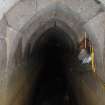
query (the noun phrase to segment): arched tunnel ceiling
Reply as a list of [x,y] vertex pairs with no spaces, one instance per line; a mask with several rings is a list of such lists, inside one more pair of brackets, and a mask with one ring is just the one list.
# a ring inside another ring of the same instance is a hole
[[[99,15],[103,13],[102,9],[100,5],[93,1],[88,1],[84,2],[80,1],[54,1],[48,2],[48,1],[44,3],[40,1],[37,1],[37,5],[35,8],[35,3],[33,0],[29,1],[26,0],[26,1],[19,2],[13,9],[9,10],[6,16],[8,23],[9,26],[16,32],[16,36],[18,36],[22,37],[22,47],[23,52],[32,34],[36,32],[38,33],[39,32],[38,29],[40,30],[41,29],[42,32],[47,29],[54,26],[56,21],[56,25],[62,29],[68,31],[69,34],[70,30],[70,29],[75,32],[75,36],[72,36],[74,41],[75,42],[79,42],[79,41],[84,34],[84,32],[87,32],[87,34],[89,37],[95,48],[96,55],[96,60],[97,59],[99,59],[99,57],[97,58],[97,56],[100,56],[103,54],[103,49],[101,49],[99,44],[104,43],[100,41],[102,39],[98,39],[96,35],[92,34],[94,33],[92,29],[91,32],[88,27],[90,27],[90,24],[87,23],[93,19],[94,20],[95,15],[97,18],[99,13]],[[101,62],[102,62],[102,58],[100,57],[100,61]],[[21,7],[21,13],[20,11],[19,7],[20,9]],[[8,39],[8,43],[11,43],[9,41]],[[100,66],[101,66],[102,63],[100,63]],[[27,11],[27,7],[29,8]],[[43,28],[42,30],[41,28],[42,26]],[[26,12],[24,11],[25,9],[26,11]],[[9,37],[11,36],[6,36]],[[14,49],[16,48],[15,46]],[[97,65],[99,64],[98,62]],[[36,11],[35,9],[36,7]],[[10,53],[9,51],[8,53]],[[20,21],[17,21],[18,20]],[[9,54],[8,55],[9,57]]]
[[[83,36],[85,31],[86,32],[93,45],[95,49],[96,67],[97,68],[96,72],[101,79],[101,80],[105,81],[105,77],[104,75],[105,71],[104,66],[105,62],[104,58],[105,54],[104,49],[104,44],[105,24],[104,26],[105,21],[104,17],[105,17],[104,7],[93,0],[57,0],[59,1],[53,0],[52,1],[46,0],[13,0],[15,1],[10,0],[10,4],[7,0],[1,3],[5,3],[0,10],[0,38],[2,45],[4,49],[3,51],[7,53],[2,56],[3,57],[0,63],[1,66],[3,61],[4,62],[6,66],[5,65],[5,70],[0,74],[3,81],[6,81],[3,85],[5,88],[9,82],[5,80],[13,75],[14,70],[15,72],[14,67],[17,65],[13,64],[11,65],[14,61],[16,55],[17,55],[21,56],[17,59],[21,60],[20,58],[23,56],[25,49],[29,43],[30,39],[35,38],[37,39],[41,34],[50,28],[54,27],[55,25],[67,33],[68,35],[73,32],[74,33],[71,37],[75,44],[77,44]],[[0,90],[4,95],[6,87],[5,89],[4,87],[2,92],[2,89]],[[1,52],[2,54],[2,49],[0,46]],[[34,40],[31,40],[33,44]],[[5,77],[2,77],[4,73]],[[5,62],[3,60],[7,59]],[[36,35],[34,34],[32,33],[36,33]],[[9,5],[5,5],[5,4],[7,4]],[[6,55],[5,57],[3,56]],[[10,72],[8,73],[5,72]]]

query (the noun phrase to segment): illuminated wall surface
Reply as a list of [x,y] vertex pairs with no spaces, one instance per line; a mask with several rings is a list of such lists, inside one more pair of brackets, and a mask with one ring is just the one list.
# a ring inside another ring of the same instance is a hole
[[[105,0],[0,0],[0,105],[67,105],[105,105],[105,66],[104,68],[105,62],[105,8]],[[79,61],[78,57],[80,50],[79,44],[86,34],[92,46],[91,53],[92,60],[90,64],[83,64]]]

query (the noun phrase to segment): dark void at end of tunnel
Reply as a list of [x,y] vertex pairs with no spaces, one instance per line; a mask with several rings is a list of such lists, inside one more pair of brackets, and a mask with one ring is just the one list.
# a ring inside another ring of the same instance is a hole
[[73,65],[75,56],[74,46],[71,39],[69,38],[67,34],[59,29],[55,28],[52,28],[45,32],[36,42],[29,59],[29,60],[34,63],[31,64],[35,65],[33,64],[37,62],[37,66],[38,64],[41,68],[39,71],[36,82],[33,85],[31,91],[32,91],[29,100],[29,105],[74,105],[75,101],[76,102],[74,98],[72,97],[74,96],[72,92],[72,90],[70,86],[68,76],[70,76],[69,74],[69,70]]

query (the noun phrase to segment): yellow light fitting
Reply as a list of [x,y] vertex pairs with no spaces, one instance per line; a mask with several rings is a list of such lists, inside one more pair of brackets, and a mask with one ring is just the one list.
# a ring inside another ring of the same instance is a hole
[[95,59],[93,58],[95,58],[94,54],[95,56],[94,52],[94,48],[92,46],[91,48],[91,60],[92,58],[91,63],[93,72],[97,71],[96,70],[95,63]]

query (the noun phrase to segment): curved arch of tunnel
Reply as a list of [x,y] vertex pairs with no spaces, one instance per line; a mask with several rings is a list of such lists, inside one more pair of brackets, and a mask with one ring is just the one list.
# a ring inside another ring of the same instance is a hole
[[[53,105],[54,104],[65,104],[65,100],[64,98],[66,95],[69,96],[70,86],[69,82],[70,70],[74,65],[75,60],[76,61],[78,49],[75,49],[75,45],[73,44],[73,40],[62,30],[56,27],[49,29],[41,35],[41,36],[35,43],[31,53],[28,53],[28,57],[27,64],[32,70],[32,73],[34,73],[34,71],[37,71],[37,78],[33,79],[35,80],[32,87],[30,94],[29,103],[33,104],[40,105],[48,103]],[[71,93],[70,94],[71,96]]]

